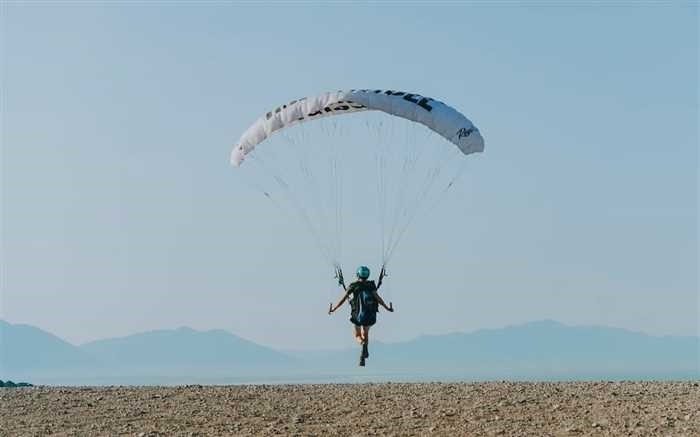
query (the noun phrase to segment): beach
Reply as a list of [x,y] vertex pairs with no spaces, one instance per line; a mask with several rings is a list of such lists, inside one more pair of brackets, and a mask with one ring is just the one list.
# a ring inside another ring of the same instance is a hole
[[578,435],[700,436],[700,388],[698,382],[504,382],[474,383],[402,383],[141,387],[51,387],[43,386],[15,389],[0,389],[0,436],[43,435],[127,435],[131,436],[202,435],[515,435],[560,436]]

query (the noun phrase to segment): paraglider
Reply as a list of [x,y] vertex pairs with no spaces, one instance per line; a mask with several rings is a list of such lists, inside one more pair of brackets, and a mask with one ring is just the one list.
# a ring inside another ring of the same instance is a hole
[[[337,91],[293,100],[265,113],[244,132],[234,146],[230,158],[231,163],[242,170],[250,167],[246,162],[250,159],[255,163],[250,180],[257,179],[254,187],[281,208],[294,211],[306,226],[321,252],[334,269],[336,277],[346,293],[334,307],[331,303],[329,315],[348,300],[352,303],[351,317],[356,338],[363,347],[360,363],[367,357],[367,337],[369,329],[376,321],[376,309],[381,305],[393,312],[393,305],[387,306],[377,292],[386,274],[387,265],[409,225],[421,207],[433,207],[454,184],[464,168],[464,156],[484,151],[484,140],[478,128],[462,113],[441,101],[415,93],[378,89],[352,89],[348,91]],[[355,197],[363,207],[371,190],[376,192],[376,212],[381,238],[381,271],[377,284],[369,279],[369,269],[363,265],[357,272],[357,279],[346,290],[341,265],[343,217],[361,220],[357,209],[351,214],[343,213],[344,197],[348,194]],[[376,177],[373,184],[368,162],[374,156],[376,165]],[[344,183],[346,170],[351,176],[350,193]],[[372,310],[360,314],[363,303]]]
[[379,278],[377,283],[369,279],[370,275],[370,269],[366,266],[359,266],[356,273],[357,280],[346,287],[342,276],[342,272],[339,272],[339,282],[345,292],[344,294],[335,306],[331,304],[329,310],[329,315],[335,312],[346,301],[350,302],[351,310],[350,321],[354,327],[354,336],[356,340],[362,347],[359,364],[361,366],[365,366],[365,361],[369,356],[368,348],[369,340],[369,330],[376,322],[376,314],[380,305],[390,312],[394,311],[392,304],[387,305],[378,293],[378,291],[382,284],[385,273],[384,268],[380,273]]

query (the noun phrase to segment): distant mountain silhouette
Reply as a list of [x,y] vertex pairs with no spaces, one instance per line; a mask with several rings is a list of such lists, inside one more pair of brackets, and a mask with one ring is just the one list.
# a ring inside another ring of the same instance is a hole
[[497,329],[482,330],[471,333],[456,333],[447,335],[423,336],[407,342],[378,345],[375,349],[383,365],[405,368],[427,367],[431,364],[439,365],[446,369],[500,372],[506,375],[515,373],[549,375],[613,373],[634,375],[662,373],[698,374],[700,362],[700,337],[657,337],[617,328],[590,326],[569,326],[553,321],[545,320]]
[[657,337],[618,328],[571,326],[552,321],[538,321],[510,327],[444,335],[422,336],[410,341],[391,343],[372,342],[367,368],[357,369],[358,348],[336,351],[315,351],[279,352],[256,344],[222,330],[198,331],[188,328],[159,330],[92,342],[77,347],[39,329],[24,325],[12,325],[0,320],[0,377],[30,380],[37,383],[66,384],[109,384],[202,383],[363,380],[358,378],[371,377],[400,380],[489,379],[684,379],[700,377],[700,337]]
[[97,365],[97,361],[86,352],[47,332],[33,326],[20,324],[11,324],[0,319],[0,375],[10,376],[20,374],[42,373],[49,371],[53,372],[86,368],[91,368]]
[[197,331],[190,328],[184,327],[172,330],[158,330],[117,338],[94,341],[80,346],[82,350],[101,361],[121,368],[178,369],[224,369],[239,367],[264,366],[279,366],[289,364],[294,360],[289,356],[241,338],[222,330]]

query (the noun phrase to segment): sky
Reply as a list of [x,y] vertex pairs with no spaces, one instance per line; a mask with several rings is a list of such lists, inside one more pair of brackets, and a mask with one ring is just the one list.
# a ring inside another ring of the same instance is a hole
[[[340,296],[331,271],[301,224],[278,212],[229,165],[229,153],[236,139],[258,116],[291,99],[339,89],[368,88],[411,90],[446,102],[468,115],[484,135],[487,150],[470,160],[466,172],[445,201],[412,224],[393,259],[383,293],[398,310],[381,314],[372,335],[383,342],[405,340],[421,335],[471,331],[551,318],[571,325],[606,325],[659,335],[699,334],[698,183],[698,6],[693,3],[604,5],[582,2],[556,7],[542,3],[400,3],[366,4],[182,2],[2,3],[1,36],[1,260],[0,319],[37,326],[74,343],[162,328],[224,329],[260,344],[282,349],[331,349],[353,345],[346,310],[327,316],[328,303]],[[357,229],[347,236],[346,272],[377,258],[377,248]],[[360,213],[349,208],[344,221],[363,223]]]

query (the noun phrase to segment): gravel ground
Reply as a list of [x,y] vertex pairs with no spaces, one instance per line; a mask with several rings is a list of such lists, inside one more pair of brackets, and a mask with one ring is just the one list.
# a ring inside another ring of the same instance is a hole
[[128,435],[132,436],[181,435],[459,435],[509,435],[558,436],[581,435],[700,436],[700,388],[698,382],[623,382],[549,383],[489,382],[483,383],[276,385],[234,386],[128,387],[36,387],[20,389],[0,389],[0,436],[40,435]]

